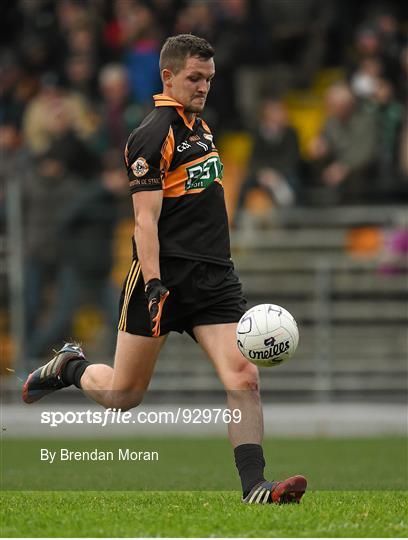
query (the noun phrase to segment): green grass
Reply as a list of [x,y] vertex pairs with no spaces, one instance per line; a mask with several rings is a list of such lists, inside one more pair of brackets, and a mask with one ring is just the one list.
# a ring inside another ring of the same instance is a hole
[[100,492],[29,492],[25,493],[5,492],[2,496],[2,536],[15,537],[23,536],[46,537],[138,537],[145,536],[186,537],[230,536],[241,537],[405,537],[408,533],[407,494],[403,492],[312,492],[306,495],[300,505],[280,506],[246,506],[240,503],[238,492],[152,492],[148,493]]
[[[238,490],[240,486],[233,459],[233,453],[227,438],[170,438],[91,440],[44,439],[40,440],[22,439],[9,440],[5,437],[2,443],[2,487],[6,490],[39,490],[146,491],[219,491]],[[404,438],[305,439],[266,439],[263,446],[267,464],[265,474],[268,479],[279,479],[295,474],[303,474],[308,477],[310,490],[408,490],[407,442]],[[52,464],[40,461],[40,448],[58,451],[62,448],[79,451],[98,449],[117,453],[119,447],[159,452],[159,462],[124,461],[90,462],[56,462]]]
[[[3,438],[2,445],[1,535],[9,537],[133,537],[146,536],[189,537],[306,537],[310,536],[349,537],[408,537],[408,517],[407,442],[401,438],[339,439],[266,439],[264,449],[268,464],[266,474],[268,478],[279,479],[295,473],[306,474],[310,487],[300,505],[278,506],[245,506],[240,501],[239,485],[228,440],[219,438],[195,439],[57,440],[15,440]],[[160,462],[88,463],[40,463],[39,452],[40,447],[57,449],[63,447],[77,450],[126,448],[158,450],[160,454]]]

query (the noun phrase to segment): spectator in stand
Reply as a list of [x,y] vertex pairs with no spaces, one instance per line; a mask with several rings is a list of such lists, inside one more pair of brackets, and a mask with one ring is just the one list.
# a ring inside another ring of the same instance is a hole
[[206,39],[215,39],[215,15],[214,11],[208,3],[204,0],[198,0],[198,1],[187,3],[181,11],[178,14],[175,24],[174,33],[177,34],[183,34],[195,32],[201,34],[199,35]]
[[56,129],[60,129],[58,124],[67,122],[81,139],[85,140],[91,136],[95,129],[95,119],[89,106],[82,96],[63,89],[56,74],[48,73],[42,76],[40,92],[29,102],[23,118],[23,129],[26,142],[30,150],[37,155],[44,153],[49,149]]
[[294,86],[307,87],[312,84],[314,76],[322,65],[327,45],[327,34],[333,19],[335,6],[333,0],[304,0],[295,3],[281,0],[269,0],[265,2],[259,2],[259,8],[263,22],[266,23],[266,30],[268,42],[267,53],[267,61],[277,66],[285,67],[290,73],[290,83]]
[[79,137],[72,123],[69,109],[63,103],[49,126],[49,131],[50,139],[48,148],[57,158],[61,160],[65,168],[68,172],[85,180],[90,180],[97,172],[99,175],[99,159],[95,153],[90,149],[90,144]]
[[161,83],[159,74],[159,54],[162,36],[160,25],[151,4],[134,0],[116,0],[114,4],[114,17],[106,25],[104,29],[104,42],[109,49],[111,57],[123,61],[128,72],[129,86],[133,101],[144,107],[144,115],[152,106],[151,96],[161,91]]
[[118,19],[123,49],[123,59],[128,72],[131,93],[133,100],[145,107],[145,111],[152,109],[152,95],[161,92],[161,83],[159,65],[159,55],[162,36],[152,9],[146,4],[133,1],[129,1],[124,10],[119,10]]
[[190,33],[202,37],[213,43],[216,51],[215,59],[217,67],[217,84],[212,88],[207,100],[205,116],[215,132],[242,129],[242,118],[237,104],[236,79],[237,71],[242,63],[251,53],[252,40],[248,28],[248,14],[249,8],[246,0],[220,0],[215,7],[204,0],[187,3],[178,13],[172,34]]
[[117,205],[120,199],[128,195],[128,180],[124,173],[121,154],[109,152],[105,157],[102,178],[83,185],[76,195],[68,199],[59,213],[59,218],[54,227],[63,242],[58,261],[60,268],[58,272],[53,300],[44,323],[31,338],[32,354],[37,356],[69,335],[77,306],[89,301],[101,308],[106,318],[107,326],[111,329],[107,346],[110,353],[114,352],[116,334],[115,330],[118,321],[117,304],[117,293],[110,279],[113,261],[112,256],[113,251],[112,247],[115,226],[117,221]]
[[400,226],[384,232],[385,240],[383,250],[381,254],[379,271],[383,276],[399,274],[406,275],[408,274],[408,229],[402,222]]
[[64,68],[64,76],[67,86],[71,91],[80,95],[90,103],[94,102],[97,97],[96,72],[96,67],[89,55],[71,55],[66,60]]
[[408,104],[408,45],[401,51],[400,58],[400,63],[399,76],[397,82],[397,96],[400,102]]
[[383,67],[381,60],[375,57],[370,58],[365,58],[361,60],[355,72],[351,75],[350,86],[355,96],[362,99],[369,99],[373,97],[377,79],[382,75]]
[[141,106],[131,101],[127,70],[121,64],[108,64],[101,71],[99,75],[99,83],[100,93],[102,97],[98,112],[101,119],[101,123],[97,132],[94,137],[93,144],[94,149],[100,154],[106,152],[109,148],[123,151],[130,132],[138,126],[143,116],[143,111]]
[[102,62],[100,46],[100,41],[99,34],[93,23],[86,19],[69,30],[65,39],[65,43],[66,51],[64,57],[76,56],[87,57],[91,65],[92,65],[96,71],[100,66]]
[[374,81],[373,95],[368,107],[371,108],[377,124],[376,131],[377,135],[375,155],[373,172],[373,176],[376,180],[376,185],[372,186],[376,189],[381,200],[394,198],[398,195],[396,191],[398,180],[399,143],[403,119],[403,108],[400,103],[395,100],[393,88],[391,82],[383,78],[379,78]]
[[[208,112],[208,106],[213,107],[217,115],[217,122],[220,130],[231,131],[245,129],[241,111],[238,102],[237,82],[240,70],[244,64],[252,63],[255,57],[260,56],[257,47],[257,39],[253,34],[259,32],[257,25],[252,20],[251,6],[247,0],[219,0],[216,15],[216,37],[214,41],[216,52],[215,59],[217,67],[217,82],[211,90],[206,107],[206,116]],[[257,29],[254,33],[253,28]]]
[[289,206],[294,204],[299,192],[299,171],[300,157],[298,139],[295,129],[289,125],[286,106],[281,100],[270,98],[264,101],[262,105],[261,116],[258,130],[254,135],[253,149],[248,168],[249,172],[241,187],[237,207],[238,219],[249,191],[256,186],[264,190],[277,206]]
[[365,60],[374,59],[378,60],[382,65],[381,75],[390,80],[394,85],[398,84],[400,73],[399,61],[402,47],[403,40],[399,32],[398,25],[396,18],[390,11],[385,10],[381,10],[376,14],[372,14],[360,25],[355,34],[354,45],[351,50],[351,54],[347,69],[349,74],[354,73]]
[[111,6],[112,12],[103,29],[103,41],[110,54],[110,58],[114,58],[117,62],[121,59],[122,51],[125,44],[125,36],[122,28],[124,23],[131,14],[133,5],[132,1],[126,0],[114,0]]
[[52,63],[51,60],[47,41],[39,34],[33,33],[21,34],[21,39],[18,46],[22,64],[27,72],[36,75],[38,75],[47,69],[48,66]]
[[106,53],[103,46],[102,33],[103,24],[96,4],[87,3],[68,0],[60,0],[56,4],[57,19],[60,27],[59,37],[60,59],[58,67],[58,72],[64,82],[89,98],[94,99],[97,83],[97,73],[104,60]]
[[377,138],[375,119],[374,115],[364,107],[359,106],[347,83],[339,82],[329,88],[326,95],[326,103],[327,119],[320,135],[311,142],[309,152],[313,163],[314,175],[319,185],[326,186],[332,198],[332,202],[344,202],[349,203],[367,201],[366,196],[371,194],[371,184],[369,180],[369,175],[372,170]]
[[399,169],[401,177],[402,182],[401,182],[405,195],[408,195],[408,112],[406,108],[405,110],[402,129],[400,141],[399,156]]
[[16,27],[12,29],[14,41],[14,45],[13,49],[18,51],[22,64],[27,72],[38,75],[43,71],[57,69],[59,63],[60,53],[58,31],[58,26],[55,14],[55,3],[51,2],[24,0],[14,3],[16,7]]
[[[0,227],[2,239],[6,238],[7,251],[14,250],[15,258],[21,262],[19,258],[21,242],[19,246],[14,246],[14,242],[18,242],[21,234],[21,211],[23,210],[19,204],[22,190],[33,168],[31,157],[24,146],[21,131],[12,110],[11,116],[0,119]],[[4,309],[7,305],[10,310],[12,303],[16,301],[14,295],[10,296],[10,277],[7,271],[3,271],[0,275],[0,306]],[[4,352],[3,334],[2,339],[2,356]],[[3,260],[4,270],[6,270],[7,266]],[[13,226],[17,222],[17,229]],[[13,225],[9,222],[13,219]]]
[[[175,22],[181,3],[179,0],[150,0],[150,4],[154,10],[155,16],[159,26],[162,29],[164,37],[165,36],[173,35]],[[239,3],[239,0],[233,0],[234,2]]]
[[72,29],[76,27],[87,18],[87,12],[90,8],[89,3],[79,2],[75,0],[59,0],[55,6],[56,14],[59,28],[62,34],[65,35]]
[[3,227],[5,220],[6,206],[6,192],[8,182],[13,182],[19,184],[20,191],[26,183],[26,179],[33,167],[31,156],[24,145],[22,134],[18,124],[18,120],[12,114],[7,118],[0,119],[0,218],[0,222]]
[[400,31],[397,16],[392,7],[386,7],[378,12],[375,18],[375,24],[381,43],[384,65],[385,67],[384,76],[391,81],[393,85],[397,85],[400,74],[400,68],[399,66],[400,56],[403,44],[406,39]]
[[61,254],[64,249],[64,238],[59,235],[61,217],[70,202],[76,198],[80,191],[80,185],[76,179],[68,173],[63,164],[51,151],[38,157],[33,176],[27,180],[24,186],[24,201],[26,209],[25,238],[25,249],[26,263],[25,268],[26,280],[26,315],[27,349],[34,358],[47,351],[50,344],[46,328],[47,323],[40,319],[39,314],[44,312],[45,302],[44,298],[49,286],[53,284],[57,289],[69,288],[70,276],[67,272],[61,260]]
[[[86,138],[79,136],[74,119],[75,110],[72,106],[76,101],[64,98],[66,96],[56,96],[55,101],[51,101],[48,105],[48,111],[49,117],[43,120],[47,138],[45,150],[53,153],[63,164],[65,169],[70,173],[88,180],[99,170],[99,165],[97,157],[90,149]],[[71,94],[71,98],[75,98],[75,94]]]
[[100,32],[103,26],[101,6],[96,2],[86,2],[75,0],[59,0],[54,7],[56,14],[60,38],[62,37],[64,45],[62,51],[65,56],[71,54],[89,54],[91,50],[97,51],[100,44]]
[[16,124],[21,125],[24,112],[27,103],[37,91],[38,84],[36,76],[28,74],[21,65],[15,53],[6,49],[0,52],[0,122],[7,120],[14,120]]
[[359,26],[355,33],[354,39],[354,43],[352,47],[348,64],[348,72],[353,73],[362,60],[369,58],[382,58],[382,50],[380,38],[376,28],[373,24],[366,23]]

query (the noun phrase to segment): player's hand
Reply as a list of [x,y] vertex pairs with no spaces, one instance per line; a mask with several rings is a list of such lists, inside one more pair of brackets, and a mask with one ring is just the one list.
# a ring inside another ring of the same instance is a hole
[[148,303],[148,308],[150,316],[152,335],[154,337],[159,337],[160,333],[160,321],[164,304],[169,294],[169,290],[162,284],[161,280],[157,278],[153,278],[146,283],[145,292]]

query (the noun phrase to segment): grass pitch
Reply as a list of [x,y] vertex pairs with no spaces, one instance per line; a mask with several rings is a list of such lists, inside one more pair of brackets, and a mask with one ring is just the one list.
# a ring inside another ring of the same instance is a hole
[[406,537],[408,533],[407,505],[408,498],[405,492],[362,492],[311,492],[305,495],[300,505],[272,506],[251,506],[240,504],[238,492],[151,492],[147,493],[109,492],[30,492],[24,493],[8,492],[2,494],[2,535],[9,537],[29,536],[38,537],[156,537],[160,536],[169,537],[320,537]]
[[[343,439],[267,439],[264,445],[268,463],[267,477],[277,479],[300,472],[308,476],[310,488],[299,505],[274,506],[247,506],[240,502],[239,485],[233,464],[231,450],[226,439],[175,439],[138,439],[137,447],[156,449],[160,452],[161,462],[144,466],[140,462],[120,465],[89,463],[52,465],[38,462],[38,447],[107,448],[134,446],[135,440],[51,441],[3,440],[1,512],[1,535],[9,537],[164,537],[320,537],[408,537],[407,442],[401,438]],[[153,479],[151,491],[145,491],[149,477]],[[70,491],[60,489],[64,482]]]

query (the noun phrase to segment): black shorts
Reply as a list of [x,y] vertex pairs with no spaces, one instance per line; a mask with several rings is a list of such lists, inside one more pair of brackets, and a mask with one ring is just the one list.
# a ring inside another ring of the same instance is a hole
[[[217,264],[176,258],[161,260],[160,266],[162,283],[169,289],[170,293],[164,305],[161,320],[161,336],[173,331],[181,333],[187,331],[194,339],[193,328],[198,325],[216,324],[238,322],[246,310],[246,301],[243,296],[241,284],[233,266],[225,266]],[[133,334],[145,336],[151,336],[151,329],[147,303],[144,292],[144,283],[139,261],[134,260],[123,287],[120,300],[119,322],[118,329]]]

